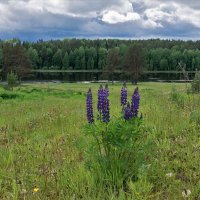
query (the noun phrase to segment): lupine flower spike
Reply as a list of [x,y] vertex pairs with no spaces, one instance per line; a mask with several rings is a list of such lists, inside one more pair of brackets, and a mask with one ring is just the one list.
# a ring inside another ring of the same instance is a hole
[[88,123],[93,123],[94,122],[93,109],[92,94],[92,92],[90,88],[89,89],[87,93],[86,105],[87,111],[87,117]]
[[134,90],[134,92],[132,96],[131,110],[132,110],[134,118],[135,117],[139,116],[138,115],[139,108],[140,96],[139,92],[138,87]]
[[[124,82],[121,92],[121,104],[123,107],[124,119],[127,120],[128,120],[134,117],[138,117],[139,106],[140,100],[140,95],[137,87],[135,90],[132,96],[132,101],[130,106],[129,101],[127,104],[127,94],[126,83]],[[108,97],[109,95],[109,91],[107,83],[104,89],[101,84],[100,87],[98,91],[98,101],[97,108],[99,112],[99,114],[98,119],[102,120],[104,123],[108,123],[110,120],[110,105]],[[86,105],[87,111],[87,115],[88,123],[94,123],[93,106],[92,92],[90,88],[87,93]],[[141,113],[140,119],[144,118],[143,117]]]
[[127,103],[127,93],[126,84],[124,81],[124,83],[121,90],[121,101],[122,111],[123,111]]
[[128,102],[126,107],[124,109],[124,119],[127,120],[131,119],[132,117],[132,112],[131,107],[129,102]]
[[102,110],[102,97],[103,87],[101,84],[98,91],[98,102],[97,107],[98,111]]
[[98,98],[97,109],[99,113],[98,115],[98,119],[101,120],[102,112],[102,108],[103,104],[102,99],[103,88],[101,84],[98,91]]
[[105,89],[103,89],[102,96],[102,114],[103,122],[108,123],[110,120],[110,108],[108,96],[109,94],[108,86],[106,85]]

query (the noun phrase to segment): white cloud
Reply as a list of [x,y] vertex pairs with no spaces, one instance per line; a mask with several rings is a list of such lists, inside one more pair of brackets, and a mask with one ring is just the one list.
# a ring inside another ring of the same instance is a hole
[[110,11],[110,10],[122,13],[128,13],[133,11],[132,4],[129,0],[118,0],[118,3],[113,3],[113,5],[108,6],[103,10],[106,11]]
[[153,21],[154,20],[148,19],[147,20],[143,20],[142,22],[142,26],[147,29],[150,29],[148,28],[152,29],[159,28],[163,28],[163,25],[161,23]]
[[182,7],[177,8],[176,13],[179,19],[185,22],[190,23],[197,27],[198,28],[200,28],[200,10],[198,10],[184,6]]
[[115,11],[110,11],[106,12],[104,15],[103,13],[102,21],[106,22],[111,24],[122,23],[130,21],[135,21],[140,19],[140,15],[138,13],[128,12],[128,13],[124,15],[125,14],[121,14]]
[[182,4],[178,3],[180,1],[171,1],[165,2],[167,1],[162,1],[162,3],[158,4],[159,3],[157,2],[161,0],[156,0],[157,4],[154,3],[150,4],[150,1],[146,0],[133,0],[136,1],[142,1],[146,6],[146,8],[143,14],[143,19],[144,19],[143,23],[142,23],[144,27],[151,28],[163,27],[166,22],[175,26],[180,23],[185,23],[190,24],[198,28],[200,28],[200,10],[190,7],[189,8],[186,4]]
[[160,6],[152,8],[146,9],[146,11],[144,13],[145,15],[148,19],[156,22],[157,21],[165,21],[171,23],[175,23],[177,16],[177,15],[172,6],[171,7],[170,5],[171,9],[169,12],[168,7],[167,5],[160,5]]

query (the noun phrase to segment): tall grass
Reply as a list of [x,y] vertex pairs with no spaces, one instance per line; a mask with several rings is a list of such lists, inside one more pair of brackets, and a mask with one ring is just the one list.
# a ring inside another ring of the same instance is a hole
[[[182,93],[184,97],[184,106],[179,106],[176,101],[171,98],[171,89],[173,84],[159,83],[141,83],[139,87],[141,95],[141,111],[144,116],[144,122],[151,130],[150,140],[153,141],[154,151],[148,153],[145,159],[147,161],[137,169],[137,179],[127,181],[126,187],[122,187],[115,190],[110,186],[105,187],[105,183],[98,180],[85,164],[88,160],[85,154],[87,149],[87,145],[92,139],[83,135],[82,128],[86,122],[85,107],[85,93],[88,87],[88,84],[35,84],[25,85],[15,89],[11,92],[11,96],[15,94],[14,98],[1,98],[0,105],[0,199],[109,199],[182,199],[187,190],[191,191],[188,197],[190,199],[198,199],[200,196],[200,183],[199,178],[200,167],[199,163],[200,157],[200,146],[199,142],[200,132],[200,126],[197,115],[191,114],[200,110],[199,94],[184,94],[184,85],[178,83],[176,86],[177,91]],[[120,108],[119,92],[122,85],[109,85],[110,91],[111,116],[117,115]],[[94,92],[98,90],[98,85],[92,83],[90,86]],[[129,95],[133,92],[134,87],[130,84],[128,88]],[[7,93],[3,88],[0,88],[0,95]],[[99,177],[104,177],[101,171],[97,171]]]

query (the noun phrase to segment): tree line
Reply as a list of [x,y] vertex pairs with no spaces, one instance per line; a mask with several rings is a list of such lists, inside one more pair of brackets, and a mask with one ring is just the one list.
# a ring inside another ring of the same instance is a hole
[[34,69],[81,70],[108,70],[111,75],[116,70],[126,71],[133,74],[137,77],[141,71],[141,67],[146,70],[152,71],[154,70],[158,71],[163,70],[177,70],[178,63],[182,62],[186,65],[186,70],[200,70],[200,41],[163,40],[158,39],[140,40],[100,39],[93,40],[85,39],[75,39],[53,40],[47,41],[39,40],[36,42],[22,42],[18,39],[15,39],[7,41],[0,41],[0,68],[6,72],[12,70],[20,69],[22,71],[29,71],[30,68]]

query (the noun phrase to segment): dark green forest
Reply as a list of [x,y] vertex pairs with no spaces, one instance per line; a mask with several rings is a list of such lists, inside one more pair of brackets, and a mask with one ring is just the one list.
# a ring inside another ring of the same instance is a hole
[[[94,40],[84,39],[69,39],[45,41],[40,40],[36,42],[22,42],[18,39],[12,39],[14,40],[4,41],[0,40],[0,68],[3,69],[6,65],[10,65],[11,68],[14,67],[17,57],[23,57],[24,54],[29,61],[25,61],[27,66],[31,65],[32,69],[57,70],[106,70],[110,71],[119,70],[125,70],[133,68],[136,66],[140,68],[142,64],[143,70],[152,71],[168,70],[166,71],[178,70],[178,63],[183,63],[188,71],[200,70],[200,41],[163,40],[158,39],[140,40],[130,40],[108,39],[98,39]],[[18,55],[19,50],[12,51],[11,49],[17,46],[20,47],[21,55]],[[131,66],[129,64],[136,62]],[[139,60],[135,60],[139,57]]]

